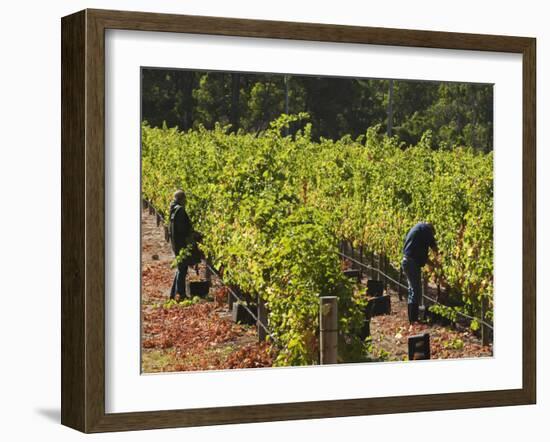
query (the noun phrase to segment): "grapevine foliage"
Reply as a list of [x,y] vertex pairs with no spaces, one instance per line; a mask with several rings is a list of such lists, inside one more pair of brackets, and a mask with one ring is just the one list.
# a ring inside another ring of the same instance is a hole
[[201,249],[224,269],[224,279],[250,295],[262,297],[267,303],[270,327],[283,348],[275,363],[279,365],[299,365],[316,363],[318,356],[319,296],[338,295],[343,360],[360,360],[362,345],[356,336],[362,324],[363,300],[355,295],[350,281],[343,276],[337,252],[339,242],[344,239],[378,254],[385,254],[395,266],[399,266],[403,239],[408,229],[420,220],[431,221],[436,227],[439,247],[442,252],[442,268],[427,275],[435,281],[443,283],[448,292],[471,313],[478,313],[481,297],[486,297],[491,315],[493,286],[493,203],[492,154],[480,154],[468,148],[431,150],[428,133],[418,145],[405,148],[394,138],[379,135],[376,126],[357,139],[311,141],[311,124],[293,136],[282,136],[283,130],[290,122],[308,117],[283,115],[263,134],[229,133],[228,128],[217,125],[214,130],[201,129],[185,132],[172,128],[151,128],[145,123],[142,128],[142,192],[158,209],[168,208],[174,190],[181,187],[187,194],[187,209],[196,229],[202,233]]

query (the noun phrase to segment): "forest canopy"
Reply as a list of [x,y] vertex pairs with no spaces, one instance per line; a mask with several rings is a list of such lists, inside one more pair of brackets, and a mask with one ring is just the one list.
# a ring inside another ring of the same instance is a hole
[[[303,75],[259,74],[143,68],[142,73],[142,120],[154,127],[177,127],[184,131],[204,127],[212,130],[216,123],[231,125],[231,130],[258,133],[265,131],[271,122],[282,114],[307,113],[313,128],[312,139],[339,139],[346,135],[356,138],[365,134],[368,128],[378,125],[380,131],[399,138],[405,146],[416,145],[428,130],[432,136],[427,137],[433,149],[448,149],[460,146],[469,146],[483,152],[493,151],[493,85],[485,84],[309,76]],[[299,129],[303,123],[296,122],[290,129],[291,134]]]

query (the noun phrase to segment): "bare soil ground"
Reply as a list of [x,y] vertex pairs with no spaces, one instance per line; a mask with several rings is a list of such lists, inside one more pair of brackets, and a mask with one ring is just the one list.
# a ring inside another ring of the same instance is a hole
[[[142,369],[144,373],[240,368],[272,366],[274,355],[273,350],[266,344],[258,344],[257,328],[233,323],[227,305],[227,292],[218,279],[213,275],[209,296],[197,302],[187,306],[167,304],[175,270],[171,268],[173,254],[169,243],[165,241],[162,223],[157,227],[156,218],[145,209],[142,213],[142,294],[141,303],[142,325]],[[202,268],[195,269],[191,267],[188,272],[188,279],[199,279]]]
[[383,360],[406,360],[408,356],[408,337],[425,333],[430,333],[430,343],[431,359],[475,358],[492,356],[492,345],[482,346],[479,338],[475,336],[473,332],[464,326],[457,325],[451,327],[434,324],[421,323],[410,326],[408,321],[406,300],[399,301],[397,294],[391,297],[392,305],[392,311],[390,315],[377,316],[372,319],[370,327],[374,349],[377,357]]
[[[376,316],[371,319],[370,328],[375,359],[395,361],[408,360],[408,337],[426,333],[430,334],[430,347],[431,359],[445,359],[491,357],[493,353],[492,344],[483,346],[479,337],[471,330],[467,321],[461,321],[450,325],[424,321],[410,325],[408,319],[406,290],[403,288],[401,298],[396,290],[394,290],[388,285],[385,293],[390,295],[391,303],[391,314]],[[359,285],[359,290],[366,292],[366,284],[368,280],[365,274]],[[437,287],[429,286],[428,293],[432,298],[436,298]],[[350,268],[352,263],[346,260],[342,265],[346,268]]]

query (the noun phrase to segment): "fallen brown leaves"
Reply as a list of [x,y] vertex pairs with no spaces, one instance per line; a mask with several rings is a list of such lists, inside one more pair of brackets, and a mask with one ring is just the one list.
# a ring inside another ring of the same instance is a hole
[[205,302],[186,307],[174,307],[168,308],[160,307],[151,309],[144,313],[143,317],[144,321],[143,333],[152,337],[143,341],[143,347],[148,348],[165,348],[174,346],[184,350],[191,347],[213,343],[218,344],[232,340],[242,334],[242,330],[236,325],[227,320],[223,320],[215,314],[216,308],[215,304]]
[[411,326],[408,322],[406,302],[400,301],[392,298],[392,314],[374,317],[371,321],[371,332],[375,348],[382,348],[389,353],[391,359],[402,360],[408,355],[408,337],[424,333],[430,333],[431,359],[444,359],[488,357],[492,356],[492,346],[482,346],[478,338],[470,331],[466,329],[456,329],[436,324],[417,323]]
[[224,306],[227,302],[228,294],[229,296],[229,291],[227,287],[223,286],[214,291],[214,301],[216,304],[216,306],[220,308]]
[[271,367],[276,356],[276,353],[271,345],[266,343],[260,344],[256,343],[254,344],[250,344],[232,353],[227,359],[223,365],[223,368],[231,369],[240,368],[250,368]]
[[225,310],[221,307],[219,302],[203,302],[187,307],[147,307],[143,313],[143,350],[161,350],[170,354],[172,361],[163,367],[160,371],[184,371],[266,367],[271,366],[276,355],[269,345],[256,343],[257,337],[255,328],[244,327],[233,323]]
[[146,303],[164,301],[167,299],[168,293],[171,286],[175,271],[172,270],[166,263],[160,262],[153,262],[145,265],[142,271],[142,302]]

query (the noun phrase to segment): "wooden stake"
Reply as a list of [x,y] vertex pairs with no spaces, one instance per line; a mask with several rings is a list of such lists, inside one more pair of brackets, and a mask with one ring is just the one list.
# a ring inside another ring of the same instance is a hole
[[260,343],[266,340],[267,334],[266,330],[259,324],[262,323],[266,328],[267,326],[268,318],[267,311],[264,300],[258,295],[257,300],[257,312],[258,324],[257,322],[258,339]]
[[[386,275],[388,275],[389,260],[386,254],[384,254],[384,256],[383,263],[384,261],[383,270],[385,274]],[[389,284],[389,280],[387,276],[385,276],[384,277],[384,288],[387,294],[387,289]]]
[[[244,301],[244,299],[243,295],[238,286],[232,285],[231,285],[227,287],[231,290],[228,291],[228,300],[229,310],[232,311],[234,302],[235,303]],[[234,295],[233,297],[233,292],[235,296],[236,294],[237,300]]]
[[[490,341],[489,340],[489,333],[490,331],[488,327],[482,323],[481,326],[481,335],[482,345],[485,346],[489,345]],[[485,317],[487,306],[487,300],[485,296],[482,296],[481,303],[481,320],[485,322]]]
[[209,264],[208,260],[203,260],[204,262],[204,280],[211,282],[212,278],[212,273],[210,270]]
[[[362,264],[363,262],[363,245],[361,245],[359,249],[359,260]],[[362,279],[363,273],[363,267],[359,265],[360,279]]]
[[424,296],[426,296],[428,293],[428,281],[425,275],[423,273],[422,275],[422,295],[420,300],[419,301],[419,305],[423,306],[425,305],[425,301]]
[[338,318],[337,297],[334,296],[320,297],[320,363],[321,365],[337,363],[338,331]]
[[227,297],[228,309],[231,313],[233,309],[233,304],[235,301],[233,295],[229,290],[227,293]]

